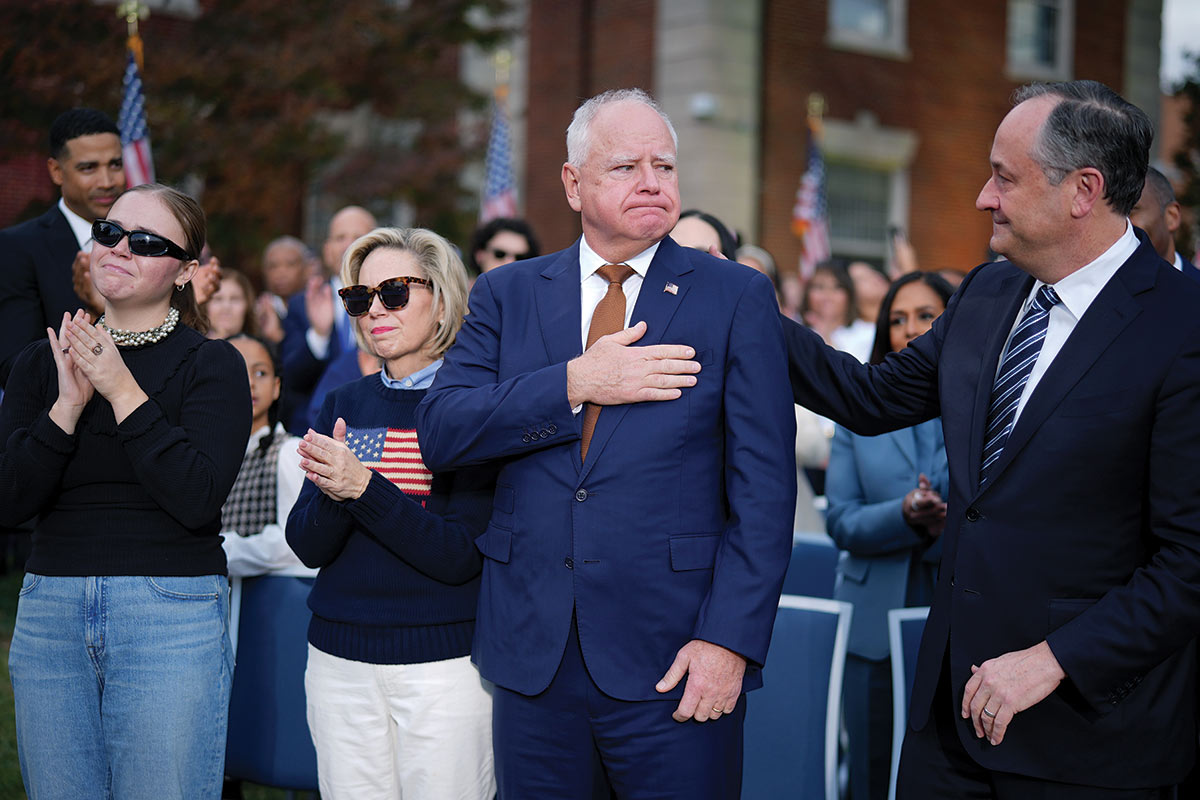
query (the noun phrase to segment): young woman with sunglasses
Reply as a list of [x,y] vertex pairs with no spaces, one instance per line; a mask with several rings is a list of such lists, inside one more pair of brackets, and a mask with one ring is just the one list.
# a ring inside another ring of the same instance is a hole
[[322,798],[491,798],[495,792],[491,742],[491,698],[469,656],[482,561],[473,541],[485,528],[492,508],[493,472],[473,471],[431,474],[422,462],[413,415],[461,326],[466,307],[467,272],[447,241],[428,230],[380,228],[354,242],[343,259],[341,300],[354,321],[359,344],[383,360],[383,370],[331,391],[299,448],[307,480],[287,525],[287,541],[306,565],[321,568],[308,601],[312,611],[306,679],[309,725],[317,753]]
[[37,517],[10,650],[19,758],[26,789],[31,797],[103,797],[216,798],[220,796],[232,659],[228,644],[226,567],[219,534],[219,510],[236,476],[249,431],[249,391],[240,355],[227,342],[206,340],[190,283],[205,234],[204,214],[192,198],[161,185],[144,185],[124,193],[94,227],[90,274],[105,312],[94,325],[81,310],[19,355],[0,412],[0,524],[13,525]]

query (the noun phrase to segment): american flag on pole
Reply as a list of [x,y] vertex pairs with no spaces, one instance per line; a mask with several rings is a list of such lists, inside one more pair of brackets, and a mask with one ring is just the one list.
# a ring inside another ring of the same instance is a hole
[[807,169],[803,174],[793,210],[792,229],[795,235],[801,239],[802,245],[799,268],[801,278],[807,280],[813,273],[816,265],[831,256],[825,187],[825,169],[820,143],[820,121],[809,119],[809,148]]
[[422,459],[415,430],[382,427],[374,428],[346,428],[346,444],[359,460],[367,467],[378,472],[410,496],[425,498],[431,494],[432,476]]
[[123,97],[118,119],[118,124],[123,152],[124,166],[128,188],[155,181],[155,177],[144,107],[143,85],[133,50],[128,53],[127,66],[123,81]]
[[509,126],[506,110],[495,97],[492,104],[492,121],[485,163],[486,174],[480,213],[480,222],[486,222],[497,217],[517,217],[516,193],[511,162],[511,144]]

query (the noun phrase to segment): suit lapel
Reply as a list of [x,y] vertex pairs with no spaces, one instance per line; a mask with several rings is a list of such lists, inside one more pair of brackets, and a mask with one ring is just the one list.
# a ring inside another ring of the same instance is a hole
[[916,425],[909,428],[897,431],[895,436],[890,437],[895,444],[896,448],[909,464],[914,474],[918,472],[917,453],[917,446],[916,441],[918,434]]
[[991,312],[981,328],[988,331],[984,346],[972,417],[969,467],[971,486],[978,486],[982,453],[993,384],[1001,355],[1016,317],[1033,283],[1033,278],[1023,273],[1017,273],[1000,282],[994,298],[988,305]]
[[[630,321],[631,326],[640,321],[647,322],[647,332],[634,346],[647,346],[661,343],[666,330],[688,291],[693,277],[692,267],[681,248],[668,237],[661,241],[644,279]],[[599,416],[589,447],[589,458],[580,477],[584,479],[601,454],[614,430],[628,412],[631,406],[627,405],[605,407]]]
[[1150,246],[1143,243],[1096,296],[1031,394],[993,470],[990,483],[994,483],[1037,431],[1054,412],[1068,393],[1119,335],[1141,311],[1141,306],[1132,296],[1153,286],[1156,254],[1151,260],[1142,251]]
[[579,248],[578,241],[545,267],[534,284],[535,302],[544,343],[551,364],[561,363],[576,357],[582,353]]

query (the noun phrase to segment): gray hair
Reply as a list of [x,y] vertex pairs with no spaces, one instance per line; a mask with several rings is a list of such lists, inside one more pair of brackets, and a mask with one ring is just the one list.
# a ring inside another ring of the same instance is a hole
[[591,125],[602,107],[610,104],[622,102],[637,102],[647,106],[656,112],[664,122],[671,136],[676,149],[678,148],[678,137],[671,121],[661,107],[650,95],[640,88],[627,88],[607,91],[590,98],[577,108],[567,129],[566,139],[567,145],[567,162],[577,167],[582,166],[590,154],[591,148]]
[[1144,112],[1101,83],[1088,79],[1068,82],[1031,84],[1020,88],[1013,95],[1014,105],[1042,96],[1051,96],[1060,100],[1047,117],[1029,154],[1052,184],[1059,184],[1069,172],[1086,167],[1096,168],[1104,178],[1105,198],[1114,212],[1127,216],[1137,202],[1143,189],[1153,134],[1152,124]]
[[[430,343],[435,358],[440,358],[452,345],[467,312],[468,280],[466,270],[456,250],[446,239],[430,230],[419,228],[377,228],[353,242],[344,254],[340,277],[346,286],[357,284],[363,263],[369,254],[376,249],[393,249],[413,255],[423,276],[431,282],[434,312],[442,307],[444,324],[439,325]],[[357,323],[353,329],[359,348],[371,352]]]
[[288,235],[284,235],[271,240],[266,246],[263,251],[264,263],[267,255],[271,250],[279,246],[289,246],[295,248],[301,255],[304,260],[309,261],[315,261],[316,255],[312,248],[295,236]]

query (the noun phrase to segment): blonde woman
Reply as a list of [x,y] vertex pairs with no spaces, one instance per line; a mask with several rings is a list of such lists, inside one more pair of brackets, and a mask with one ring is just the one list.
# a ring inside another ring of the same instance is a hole
[[461,325],[466,308],[467,277],[460,259],[444,238],[424,229],[379,228],[354,242],[344,257],[340,295],[361,346],[381,358],[383,370],[331,391],[299,448],[307,480],[287,523],[287,540],[306,565],[320,568],[310,599],[309,657],[306,674],[309,725],[317,752],[321,796],[327,800],[342,798],[491,798],[495,791],[491,743],[491,696],[469,658],[482,560],[473,542],[486,526],[492,507],[492,475],[473,471],[433,474],[422,463],[413,414]]

